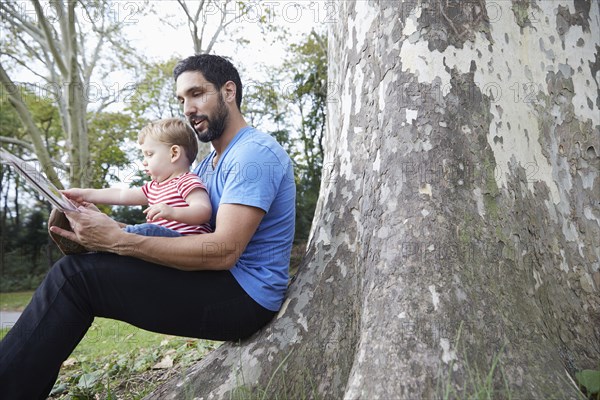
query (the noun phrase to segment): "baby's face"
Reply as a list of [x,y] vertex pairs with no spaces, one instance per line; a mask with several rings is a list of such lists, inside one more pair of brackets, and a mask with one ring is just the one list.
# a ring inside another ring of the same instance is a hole
[[140,146],[144,158],[142,163],[145,168],[145,172],[151,176],[153,180],[155,180],[159,183],[167,179],[171,176],[171,146],[167,144],[154,139],[150,137],[146,137]]

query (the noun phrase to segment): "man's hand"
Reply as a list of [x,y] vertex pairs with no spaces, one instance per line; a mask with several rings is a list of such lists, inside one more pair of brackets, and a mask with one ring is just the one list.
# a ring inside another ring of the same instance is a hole
[[66,212],[65,214],[69,221],[73,232],[68,231],[55,226],[49,228],[52,232],[78,243],[79,243],[87,249],[93,251],[118,252],[119,235],[124,234],[117,222],[101,212],[83,206],[78,208],[79,212]]
[[174,213],[174,208],[163,203],[155,204],[150,206],[143,211],[146,215],[147,221],[152,222],[161,219],[171,220],[175,220]]

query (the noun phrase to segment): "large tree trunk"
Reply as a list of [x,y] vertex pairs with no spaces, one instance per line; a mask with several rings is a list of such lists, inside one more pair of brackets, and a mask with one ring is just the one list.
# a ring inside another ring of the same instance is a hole
[[266,391],[269,399],[286,392],[288,398],[310,397],[360,399],[465,398],[481,390],[496,398],[577,398],[577,389],[571,377],[578,369],[597,368],[600,357],[600,203],[600,98],[598,88],[600,61],[599,2],[591,1],[560,2],[556,1],[446,2],[430,4],[379,0],[335,3],[338,18],[330,36],[330,102],[325,165],[321,193],[307,254],[280,314],[268,327],[243,343],[224,345],[178,379],[160,388],[151,398],[225,398],[242,390]]

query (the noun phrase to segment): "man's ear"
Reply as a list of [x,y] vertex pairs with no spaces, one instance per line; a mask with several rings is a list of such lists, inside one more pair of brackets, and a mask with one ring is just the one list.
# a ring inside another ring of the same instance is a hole
[[231,103],[236,104],[236,98],[237,88],[236,84],[232,81],[228,81],[223,85],[222,92],[225,103]]
[[172,145],[170,149],[171,159],[171,161],[172,163],[177,161],[181,156],[182,158],[182,151],[180,146],[178,145]]

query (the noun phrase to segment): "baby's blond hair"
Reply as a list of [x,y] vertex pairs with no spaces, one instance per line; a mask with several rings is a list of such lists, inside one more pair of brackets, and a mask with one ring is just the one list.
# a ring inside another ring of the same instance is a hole
[[145,137],[150,137],[161,142],[171,145],[178,145],[182,147],[190,165],[195,161],[198,151],[198,144],[194,130],[184,120],[177,118],[168,118],[154,121],[150,123],[140,130],[138,137],[138,143],[143,145]]

